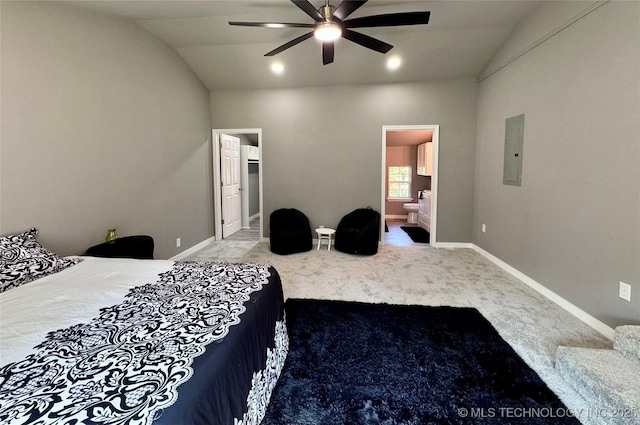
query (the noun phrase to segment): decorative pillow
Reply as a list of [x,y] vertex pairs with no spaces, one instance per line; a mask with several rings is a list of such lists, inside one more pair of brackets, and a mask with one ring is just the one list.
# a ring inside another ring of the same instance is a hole
[[61,258],[41,245],[36,239],[38,231],[35,227],[20,234],[0,237],[0,293],[16,287],[49,274],[55,273],[78,263],[83,260],[78,258]]

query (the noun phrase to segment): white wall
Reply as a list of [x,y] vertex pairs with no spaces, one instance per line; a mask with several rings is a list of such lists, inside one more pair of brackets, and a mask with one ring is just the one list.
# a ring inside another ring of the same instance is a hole
[[[640,2],[614,2],[605,4],[499,71],[482,81],[479,87],[473,242],[482,248],[539,282],[611,327],[625,323],[640,323],[640,40]],[[525,113],[523,178],[521,187],[502,186],[502,174],[505,118]],[[578,10],[561,2],[549,2],[522,24],[508,44],[493,65],[502,62],[516,51],[512,46],[529,46],[539,37],[548,33],[548,17],[571,19]],[[623,301],[618,296],[618,281],[632,284],[632,303]],[[483,222],[487,227],[487,233],[480,232]],[[591,4],[581,1],[583,10]]]
[[[2,59],[1,138],[1,234],[9,234],[37,225],[44,245],[62,255],[83,253],[87,247],[102,242],[107,228],[116,227],[120,236],[149,233],[156,241],[156,258],[166,258],[211,236],[213,232],[211,188],[209,92],[176,52],[146,31],[127,21],[106,17],[59,4],[3,1],[1,19]],[[176,248],[175,239],[182,238],[182,248]]]

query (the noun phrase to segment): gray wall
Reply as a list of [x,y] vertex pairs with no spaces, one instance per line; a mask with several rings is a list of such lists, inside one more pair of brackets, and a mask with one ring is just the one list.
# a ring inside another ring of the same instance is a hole
[[[479,87],[473,242],[534,279],[610,326],[626,323],[640,323],[640,78],[640,4],[636,2],[609,2],[482,82]],[[527,46],[590,3],[565,4],[553,2],[545,5],[518,28],[508,44],[498,56],[503,60],[518,50],[515,46]],[[502,173],[505,118],[525,113],[524,156],[522,187],[502,186]],[[618,298],[618,281],[632,284],[632,303]],[[481,223],[487,224],[487,233],[481,233]]]
[[476,84],[472,78],[408,84],[313,88],[253,91],[215,91],[210,94],[213,128],[263,128],[262,151],[265,229],[264,237],[268,237],[268,218],[271,212],[282,207],[297,208],[306,214],[312,225],[336,226],[342,216],[354,209],[369,206],[381,211],[382,155],[382,126],[390,125],[440,124],[440,171],[438,207],[438,240],[442,242],[470,242],[472,225]]
[[[52,3],[2,2],[1,41],[2,67],[0,188],[1,234],[9,234],[37,225],[43,245],[62,255],[83,253],[87,247],[103,241],[107,228],[116,227],[120,236],[149,233],[156,241],[156,258],[167,258],[213,235],[211,184],[209,92],[175,51],[135,24]],[[182,248],[176,248],[177,237],[182,238]]]

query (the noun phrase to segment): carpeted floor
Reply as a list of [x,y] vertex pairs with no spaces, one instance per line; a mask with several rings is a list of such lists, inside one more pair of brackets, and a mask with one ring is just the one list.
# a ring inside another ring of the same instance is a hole
[[[431,247],[413,246],[408,247],[380,246],[377,254],[366,258],[334,251],[321,250],[283,256],[270,253],[268,242],[238,242],[220,241],[211,243],[185,260],[259,262],[273,265],[281,275],[285,298],[305,298],[356,301],[371,303],[410,304],[441,306],[474,307],[491,323],[501,336],[569,407],[575,410],[592,408],[569,387],[557,374],[554,368],[556,348],[560,345],[599,348],[612,348],[612,342],[543,296],[477,253],[469,249],[436,249]],[[581,417],[583,424],[596,425],[598,420]]]
[[[275,388],[262,425],[295,425],[312,424],[335,425],[377,425],[478,424],[575,425],[580,423],[576,419],[562,416],[567,409],[531,368],[526,365],[479,312],[472,308],[388,305],[330,301],[289,299],[285,304],[290,342],[290,351],[280,378]],[[546,412],[561,413],[551,418]],[[527,416],[516,412],[532,412]]]

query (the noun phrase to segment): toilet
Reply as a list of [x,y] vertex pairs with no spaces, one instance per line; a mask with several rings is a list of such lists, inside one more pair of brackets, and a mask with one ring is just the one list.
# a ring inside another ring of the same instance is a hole
[[417,221],[418,216],[419,204],[417,203],[406,203],[402,205],[404,206],[403,207],[408,213],[407,219],[407,223],[413,224],[417,224],[418,220]]

